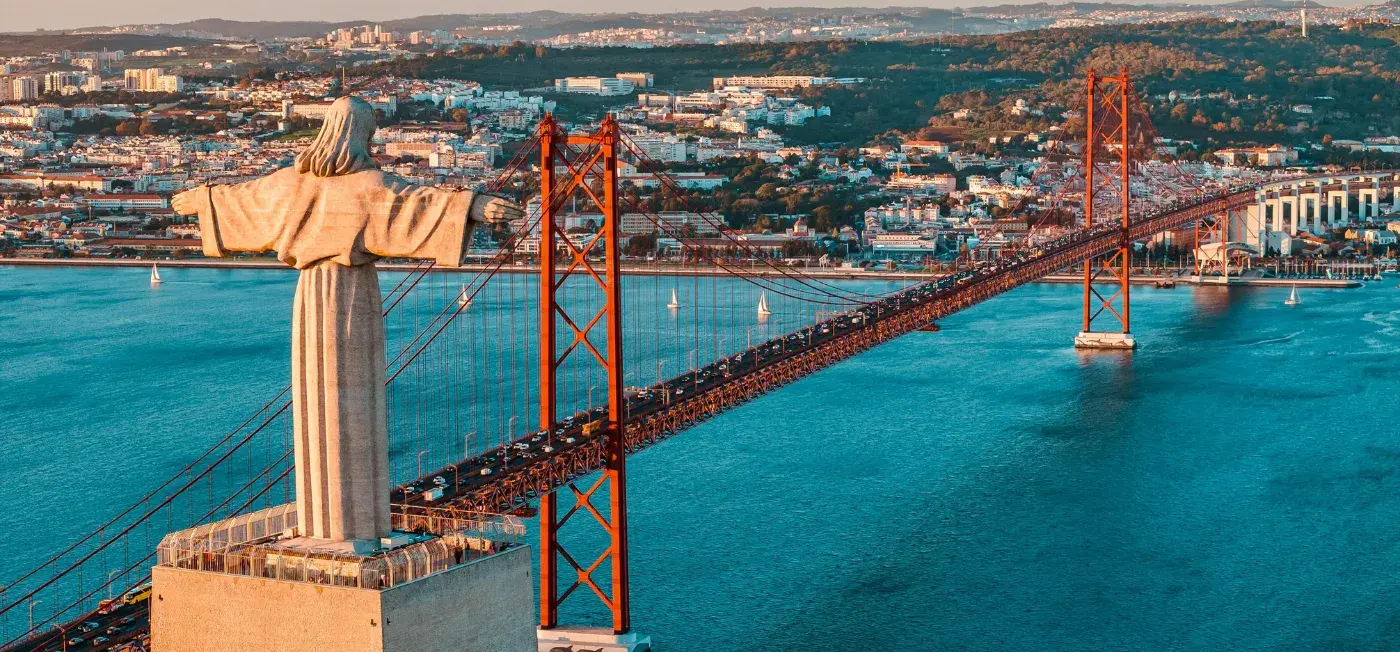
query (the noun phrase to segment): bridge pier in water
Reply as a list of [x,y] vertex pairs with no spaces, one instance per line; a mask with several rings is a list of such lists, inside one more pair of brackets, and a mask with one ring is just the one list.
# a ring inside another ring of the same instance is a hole
[[[1084,261],[1083,310],[1082,329],[1073,341],[1076,348],[1091,349],[1133,350],[1137,346],[1130,328],[1131,199],[1130,175],[1133,158],[1129,134],[1131,110],[1128,104],[1133,90],[1125,67],[1117,77],[1101,77],[1093,70],[1089,70],[1086,91],[1085,191],[1084,198],[1085,228],[1094,228],[1097,184],[1095,151],[1101,149],[1107,154],[1116,148],[1119,155],[1117,174],[1105,174],[1105,181],[1111,184],[1115,175],[1120,184],[1116,189],[1110,185],[1104,190],[1116,191],[1121,200],[1121,241],[1115,251],[1096,267],[1093,257]],[[1116,290],[1106,296],[1095,286],[1104,275],[1103,284],[1112,283]],[[1100,318],[1111,324],[1110,331],[1096,331],[1094,321]]]

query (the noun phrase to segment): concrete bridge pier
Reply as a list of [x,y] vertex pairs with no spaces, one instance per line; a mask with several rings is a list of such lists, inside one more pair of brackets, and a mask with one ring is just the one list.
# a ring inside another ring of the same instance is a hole
[[1343,183],[1343,190],[1330,190],[1326,193],[1328,205],[1328,223],[1331,228],[1335,228],[1349,222],[1349,193],[1346,187],[1347,184]]
[[1377,183],[1369,188],[1362,188],[1358,190],[1359,208],[1359,217],[1361,221],[1370,221],[1380,215],[1379,204],[1379,184]]
[[1136,342],[1132,333],[1102,332],[1083,331],[1076,336],[1074,344],[1076,349],[1124,350],[1129,351],[1136,349]]
[[1283,231],[1291,236],[1295,236],[1303,229],[1298,197],[1294,196],[1281,196],[1276,200],[1279,211],[1277,219],[1279,226],[1278,230]]
[[1314,191],[1299,194],[1300,209],[1304,218],[1303,222],[1309,232],[1320,235],[1323,231],[1321,212],[1322,202],[1321,194],[1314,189]]
[[1244,215],[1242,220],[1243,232],[1236,236],[1241,241],[1261,252],[1266,244],[1267,232],[1265,221],[1266,208],[1262,200],[1252,205],[1248,206],[1244,209]]

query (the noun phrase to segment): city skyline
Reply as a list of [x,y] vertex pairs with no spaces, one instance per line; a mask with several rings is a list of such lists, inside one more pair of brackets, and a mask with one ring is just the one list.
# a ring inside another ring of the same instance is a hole
[[[290,21],[387,21],[438,14],[500,13],[500,5],[478,0],[462,3],[443,0],[410,0],[389,6],[373,0],[315,0],[290,6],[275,0],[250,0],[234,5],[213,6],[168,0],[153,0],[136,5],[107,3],[96,0],[76,0],[58,5],[38,5],[0,20],[0,33],[18,33],[46,30],[58,31],[137,24],[170,24],[206,19],[279,22]],[[703,11],[733,11],[754,8],[923,8],[946,9],[1004,5],[1039,5],[1038,0],[990,0],[969,4],[958,0],[935,0],[931,2],[884,2],[868,0],[804,0],[800,2],[755,2],[751,0],[713,0],[702,7],[678,0],[655,2],[632,0],[604,4],[593,0],[572,0],[562,3],[545,0],[527,0],[512,4],[513,13],[548,11],[583,14],[653,13],[673,13]],[[1111,4],[1148,5],[1213,5],[1230,3],[1210,0],[1192,2],[1128,0]],[[1328,6],[1360,6],[1374,3],[1363,0],[1343,0],[1317,4]]]

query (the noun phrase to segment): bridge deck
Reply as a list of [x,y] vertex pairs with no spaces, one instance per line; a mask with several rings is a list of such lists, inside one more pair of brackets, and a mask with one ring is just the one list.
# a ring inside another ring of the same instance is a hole
[[[629,455],[764,393],[1032,281],[1117,248],[1125,236],[1116,224],[1072,233],[1045,246],[1020,252],[997,263],[919,284],[886,299],[837,316],[669,380],[643,394],[630,397],[624,428]],[[394,491],[397,505],[427,505],[476,511],[508,511],[528,505],[529,501],[604,467],[603,431],[588,431],[586,424],[606,416],[600,407],[591,416],[568,420],[553,435],[529,434],[508,446],[450,465]],[[1126,238],[1130,242],[1190,223],[1202,217],[1249,206],[1256,198],[1250,189],[1181,206],[1134,221]],[[429,504],[414,487],[430,487],[435,475],[447,481],[444,496]]]

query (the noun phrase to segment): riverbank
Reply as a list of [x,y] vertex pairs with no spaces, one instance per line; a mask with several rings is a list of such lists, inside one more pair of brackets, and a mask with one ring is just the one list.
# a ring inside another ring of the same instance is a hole
[[[34,259],[0,258],[0,267],[9,265],[35,267],[148,267],[154,264],[164,268],[265,269],[291,270],[286,264],[270,259],[188,259],[184,260],[98,259],[73,258],[67,259]],[[750,265],[730,265],[729,269],[740,269],[751,276],[783,278],[799,273],[805,276],[829,279],[905,280],[921,281],[941,275],[927,272],[825,268],[788,267],[776,264],[759,266]],[[622,273],[626,275],[677,276],[729,276],[732,272],[713,266],[666,265],[640,265],[623,263]],[[537,274],[539,269],[533,264],[517,263],[502,266],[498,273]],[[489,268],[486,264],[471,263],[458,267],[434,267],[431,272],[476,272]],[[411,263],[380,263],[377,268],[388,271],[413,271],[419,267]]]
[[[286,264],[272,259],[189,259],[179,260],[105,259],[77,258],[61,259],[0,258],[0,266],[57,267],[145,267],[155,264],[168,268],[248,269],[291,270]],[[733,265],[731,269],[741,268],[746,274],[761,277],[784,278],[796,273],[815,278],[857,280],[921,281],[939,277],[944,273],[863,269],[786,267],[782,266],[750,266]],[[1190,285],[1266,286],[1290,286],[1339,289],[1362,287],[1362,282],[1351,279],[1318,279],[1244,278],[1196,277],[1192,275],[1173,276],[1176,283]],[[731,272],[712,266],[623,264],[623,275],[678,276],[729,276]],[[1041,278],[1037,282],[1074,284],[1083,282],[1081,273],[1058,273]],[[534,264],[517,263],[500,267],[499,273],[536,274],[539,270]],[[489,265],[474,263],[455,268],[433,267],[431,272],[477,272],[486,269]],[[409,272],[419,268],[413,263],[381,263],[377,264],[380,270]],[[1134,285],[1154,286],[1164,278],[1159,274],[1133,276],[1130,281]],[[1100,276],[1099,283],[1112,284],[1112,279]]]

